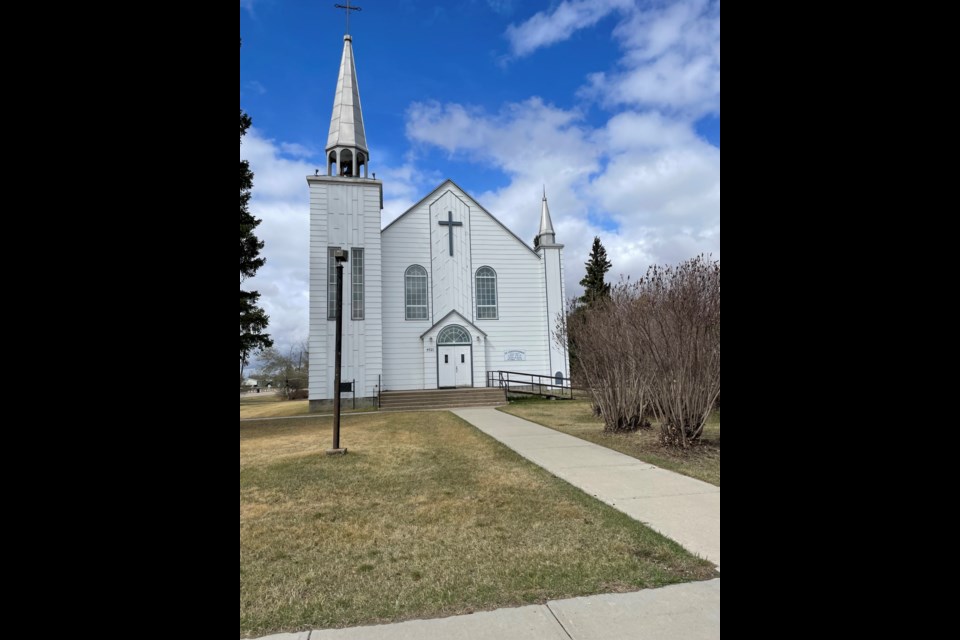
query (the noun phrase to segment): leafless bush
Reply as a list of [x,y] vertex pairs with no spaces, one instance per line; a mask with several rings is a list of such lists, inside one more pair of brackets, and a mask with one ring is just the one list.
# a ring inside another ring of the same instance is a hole
[[572,310],[557,328],[558,339],[568,339],[576,356],[574,364],[585,378],[608,431],[631,430],[648,423],[651,416],[660,423],[661,439],[665,444],[684,448],[697,441],[720,393],[720,264],[702,255],[675,266],[653,266],[638,283],[623,282],[612,289],[609,298],[595,302],[590,308],[582,307]]
[[720,264],[701,255],[674,267],[651,267],[644,278],[634,286],[642,342],[653,372],[650,381],[652,407],[661,427],[661,437],[664,443],[684,447],[699,439],[720,392]]
[[643,362],[633,355],[633,337],[628,325],[630,319],[620,306],[620,300],[610,298],[596,301],[589,307],[579,307],[568,314],[566,322],[557,327],[560,339],[567,336],[576,354],[572,362],[586,382],[594,401],[594,410],[603,418],[606,431],[616,432],[633,430],[649,425],[648,413],[647,384],[644,375],[637,369]]

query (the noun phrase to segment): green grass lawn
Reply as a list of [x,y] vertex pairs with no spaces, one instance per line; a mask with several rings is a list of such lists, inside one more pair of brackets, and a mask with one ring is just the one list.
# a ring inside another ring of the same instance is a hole
[[500,410],[620,452],[665,469],[674,471],[720,486],[720,418],[719,411],[714,414],[705,426],[701,443],[695,447],[684,451],[662,446],[659,441],[659,430],[655,424],[653,429],[617,434],[604,432],[602,419],[592,415],[592,403],[587,400],[557,401],[533,399],[514,402],[507,406],[499,407]]
[[324,456],[331,443],[331,418],[313,418],[240,423],[240,634],[247,637],[282,631],[330,628],[444,616],[588,594],[633,590],[716,576],[710,563],[693,557],[674,543],[540,469],[451,414],[444,412],[347,415],[342,420],[341,445],[349,448],[347,456]]

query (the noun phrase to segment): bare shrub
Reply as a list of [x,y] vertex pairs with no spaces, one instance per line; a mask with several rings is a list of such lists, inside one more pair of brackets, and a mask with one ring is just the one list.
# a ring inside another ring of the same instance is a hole
[[591,307],[580,307],[569,313],[566,320],[557,327],[558,336],[567,338],[576,345],[577,357],[572,364],[578,368],[590,391],[594,401],[594,411],[603,418],[605,430],[613,432],[631,431],[649,424],[648,416],[647,384],[638,367],[642,362],[640,358],[631,356],[632,347],[620,340],[630,341],[627,315],[620,306],[621,300],[613,297],[594,301]]
[[720,392],[720,264],[701,255],[673,267],[651,266],[645,277],[631,287],[640,339],[651,373],[649,379],[651,404],[656,418],[660,423],[662,441],[666,444],[685,448],[699,439]]
[[651,418],[660,423],[662,443],[684,448],[697,441],[720,393],[720,264],[702,255],[675,266],[653,266],[639,282],[622,282],[611,290],[609,297],[595,301],[589,306],[574,307],[558,322],[556,337],[569,342],[578,355],[572,363],[585,380],[607,431],[627,431],[650,426]]

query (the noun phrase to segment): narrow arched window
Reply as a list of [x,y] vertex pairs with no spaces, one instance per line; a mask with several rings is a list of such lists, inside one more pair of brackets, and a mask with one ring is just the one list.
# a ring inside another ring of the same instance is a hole
[[496,273],[491,267],[485,266],[479,268],[476,273],[476,283],[477,319],[498,319]]
[[425,269],[418,265],[412,265],[405,271],[405,320],[426,320],[428,316],[427,289],[427,274]]

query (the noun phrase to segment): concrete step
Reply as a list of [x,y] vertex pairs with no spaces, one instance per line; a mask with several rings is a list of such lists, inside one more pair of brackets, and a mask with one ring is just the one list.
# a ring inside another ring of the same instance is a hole
[[402,395],[419,396],[432,396],[441,395],[460,394],[464,393],[478,395],[484,395],[494,393],[503,393],[503,389],[493,388],[483,388],[471,390],[470,388],[456,389],[446,389],[426,391],[384,391],[383,396],[398,396]]
[[406,391],[391,391],[382,393],[380,407],[384,410],[411,410],[464,407],[469,406],[494,406],[506,404],[503,391],[497,388],[458,388],[454,389]]
[[496,399],[481,399],[469,398],[467,399],[458,399],[423,401],[412,401],[381,403],[381,408],[432,406],[455,406],[478,405],[487,405],[504,404],[508,403],[502,398]]
[[508,404],[503,400],[453,400],[449,402],[400,402],[380,405],[380,409],[438,409],[442,407],[490,407],[501,404]]
[[459,388],[428,390],[412,390],[390,391],[384,391],[383,396],[389,396],[393,397],[397,396],[406,395],[423,397],[424,396],[434,396],[454,394],[469,394],[480,395],[496,393],[503,394],[503,389],[492,387],[475,388],[463,387]]
[[492,390],[492,392],[485,392],[481,393],[458,391],[447,393],[442,392],[434,393],[409,393],[405,392],[387,393],[382,393],[381,400],[429,400],[454,397],[461,398],[471,397],[476,398],[492,398],[497,397],[504,398],[504,393],[500,390]]
[[472,402],[470,403],[430,404],[391,406],[382,406],[380,411],[407,411],[412,412],[428,410],[433,410],[454,409],[476,407],[489,407],[502,406],[508,404],[504,402],[494,403],[478,403]]

